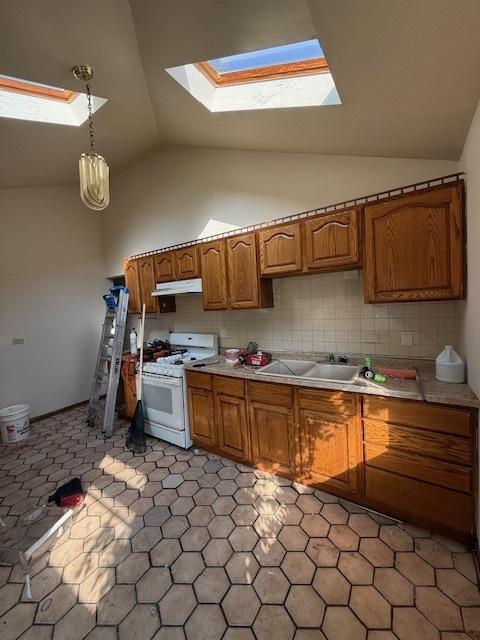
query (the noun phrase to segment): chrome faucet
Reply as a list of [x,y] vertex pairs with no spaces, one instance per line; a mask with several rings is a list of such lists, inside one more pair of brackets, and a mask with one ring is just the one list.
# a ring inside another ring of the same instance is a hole
[[332,363],[336,363],[346,365],[349,361],[349,357],[346,355],[342,355],[337,358],[339,359],[336,359],[334,352],[330,352],[329,355],[329,362]]

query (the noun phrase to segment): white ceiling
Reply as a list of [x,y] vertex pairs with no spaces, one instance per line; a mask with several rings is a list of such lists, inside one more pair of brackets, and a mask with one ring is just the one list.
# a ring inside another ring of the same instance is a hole
[[[94,93],[109,100],[96,116],[97,147],[114,170],[161,145],[188,145],[316,153],[449,159],[458,159],[480,92],[480,1],[469,0],[129,0],[0,0],[0,73],[72,89],[81,88],[69,71],[73,65],[87,62],[95,67]],[[337,106],[222,113],[210,113],[163,70],[168,67],[318,36],[332,70],[343,105]],[[78,155],[89,147],[86,124],[79,128],[0,119],[0,186],[55,184],[75,181]]]

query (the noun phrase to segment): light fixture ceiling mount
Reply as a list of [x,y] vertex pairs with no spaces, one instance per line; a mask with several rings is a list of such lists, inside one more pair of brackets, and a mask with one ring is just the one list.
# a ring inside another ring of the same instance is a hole
[[109,168],[105,159],[96,152],[93,125],[93,109],[90,82],[94,75],[94,71],[92,67],[86,64],[73,67],[72,72],[75,78],[86,83],[86,90],[88,102],[88,112],[90,143],[90,151],[87,153],[82,153],[79,160],[80,192],[82,202],[88,207],[95,210],[103,210],[109,205]]

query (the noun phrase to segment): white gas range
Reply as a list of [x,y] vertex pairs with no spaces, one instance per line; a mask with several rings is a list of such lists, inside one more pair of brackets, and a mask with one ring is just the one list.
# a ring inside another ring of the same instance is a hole
[[214,334],[171,333],[169,339],[173,349],[181,353],[160,358],[155,362],[144,363],[142,375],[142,402],[145,418],[145,432],[153,436],[165,440],[184,448],[188,448],[192,443],[189,432],[186,380],[184,365],[195,361],[218,355],[218,336]]

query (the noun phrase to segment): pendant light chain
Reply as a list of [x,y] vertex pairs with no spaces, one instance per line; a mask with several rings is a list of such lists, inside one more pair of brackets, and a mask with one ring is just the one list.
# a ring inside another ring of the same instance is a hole
[[96,154],[94,134],[93,125],[93,109],[91,92],[90,83],[87,81],[86,86],[88,106],[89,131],[90,141],[90,145],[92,153]]

